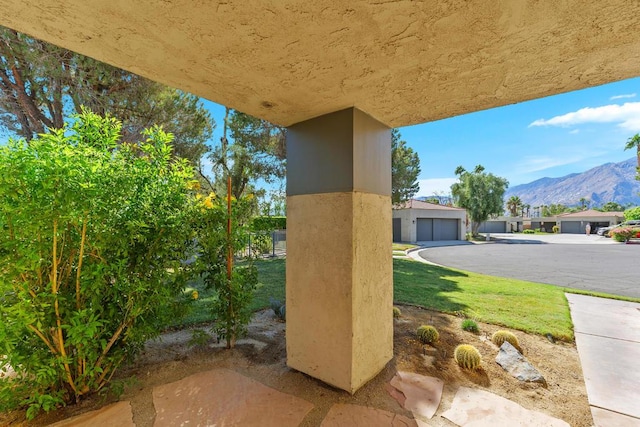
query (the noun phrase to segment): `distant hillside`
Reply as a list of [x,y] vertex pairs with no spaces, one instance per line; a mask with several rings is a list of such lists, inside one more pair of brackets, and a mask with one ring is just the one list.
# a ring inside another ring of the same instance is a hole
[[607,163],[582,173],[576,173],[558,178],[544,178],[528,183],[509,188],[505,194],[505,201],[512,196],[519,196],[523,203],[533,206],[556,204],[563,204],[568,206],[579,205],[581,197],[590,200],[592,207],[597,207],[611,201],[624,205],[631,204],[640,206],[640,181],[635,179],[637,161],[635,157],[619,163]]

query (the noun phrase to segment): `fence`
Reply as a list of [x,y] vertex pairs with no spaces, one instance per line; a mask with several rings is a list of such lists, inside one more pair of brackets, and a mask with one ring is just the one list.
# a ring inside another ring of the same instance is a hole
[[245,253],[250,256],[267,257],[277,257],[286,255],[286,230],[275,230],[270,232],[261,232],[251,233],[248,244],[245,250]]

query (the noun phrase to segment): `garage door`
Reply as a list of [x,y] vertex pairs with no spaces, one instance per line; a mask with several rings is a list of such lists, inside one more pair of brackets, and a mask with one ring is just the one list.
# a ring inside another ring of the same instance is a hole
[[438,241],[443,240],[459,240],[458,231],[459,225],[459,220],[455,219],[433,219],[433,232],[434,240]]
[[417,241],[430,241],[453,240],[458,240],[459,219],[443,219],[417,218]]
[[585,231],[582,226],[582,222],[580,221],[562,221],[561,224],[561,233],[580,234],[584,233]]
[[393,242],[400,242],[401,240],[401,219],[399,218],[393,218]]
[[488,233],[506,233],[506,221],[487,221],[483,223],[482,222],[479,228],[479,232]]
[[433,219],[423,218],[418,218],[416,226],[417,226],[417,241],[433,241]]

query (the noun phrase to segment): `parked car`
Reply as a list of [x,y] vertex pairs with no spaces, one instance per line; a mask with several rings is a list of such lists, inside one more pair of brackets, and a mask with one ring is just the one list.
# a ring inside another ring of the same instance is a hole
[[611,230],[621,227],[640,227],[640,220],[631,220],[612,226],[606,227],[602,227],[597,230],[597,235],[602,235],[606,237],[611,237],[610,234]]

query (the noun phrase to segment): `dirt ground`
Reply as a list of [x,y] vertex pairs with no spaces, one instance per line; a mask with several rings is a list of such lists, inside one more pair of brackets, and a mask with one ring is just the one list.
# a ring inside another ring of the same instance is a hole
[[[394,358],[378,376],[353,395],[330,387],[306,375],[286,367],[285,324],[277,321],[269,309],[256,314],[250,327],[248,340],[241,341],[233,351],[214,346],[214,339],[202,347],[192,347],[188,343],[192,336],[191,330],[164,333],[161,340],[150,343],[135,365],[120,371],[117,378],[130,380],[119,400],[130,400],[133,409],[134,421],[138,427],[152,426],[155,418],[152,396],[153,387],[178,380],[193,374],[215,368],[228,368],[276,389],[300,397],[316,405],[303,421],[302,426],[318,426],[334,403],[348,403],[379,408],[412,417],[383,388],[399,369],[442,378],[445,384],[442,402],[430,424],[437,426],[453,426],[454,424],[439,416],[450,407],[455,391],[461,386],[480,388],[512,400],[527,408],[539,411],[564,420],[574,427],[589,426],[593,424],[577,352],[574,343],[552,343],[544,337],[514,331],[527,358],[546,378],[548,385],[522,383],[505,372],[495,361],[498,350],[490,341],[490,335],[501,327],[479,323],[480,333],[475,334],[461,330],[461,318],[415,307],[399,305],[403,316],[395,321]],[[31,423],[24,423],[24,413],[0,414],[0,425],[23,425],[42,426],[104,405],[108,400],[96,396],[82,402],[39,417]],[[482,369],[476,372],[463,371],[455,363],[452,356],[454,348],[461,343],[475,344],[483,356]],[[440,331],[440,340],[434,347],[421,345],[415,338],[415,330],[422,324],[432,324]]]

